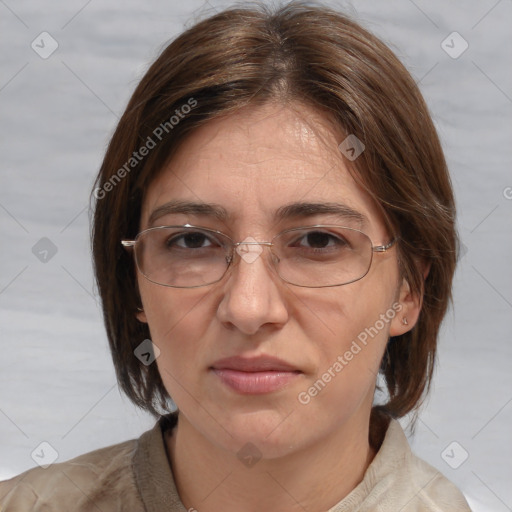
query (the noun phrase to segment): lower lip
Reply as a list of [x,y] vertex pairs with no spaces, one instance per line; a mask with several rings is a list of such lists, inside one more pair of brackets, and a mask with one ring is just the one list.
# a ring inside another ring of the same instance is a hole
[[225,385],[238,392],[244,394],[261,394],[268,393],[279,390],[288,384],[300,374],[300,372],[290,371],[272,371],[250,372],[241,371],[229,369],[215,369],[214,367],[213,371]]

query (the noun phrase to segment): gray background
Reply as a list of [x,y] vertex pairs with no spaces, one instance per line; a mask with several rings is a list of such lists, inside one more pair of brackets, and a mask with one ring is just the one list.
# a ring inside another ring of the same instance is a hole
[[[88,197],[107,142],[134,86],[165,43],[198,17],[217,11],[231,2],[173,1],[28,1],[0,0],[0,117],[1,121],[0,254],[0,480],[36,465],[31,453],[54,453],[40,442],[48,442],[61,460],[138,435],[154,422],[119,394],[106,342],[90,261]],[[474,510],[512,511],[512,445],[510,437],[512,413],[512,273],[511,269],[512,227],[512,68],[510,64],[512,0],[456,1],[377,1],[328,2],[350,14],[392,46],[420,84],[442,138],[453,179],[459,211],[459,229],[465,247],[455,279],[454,306],[442,330],[438,368],[433,391],[420,416],[412,444],[417,454],[439,469],[463,490]],[[47,30],[59,47],[45,60],[31,46],[32,41],[40,53],[50,50],[52,41],[41,33]]]

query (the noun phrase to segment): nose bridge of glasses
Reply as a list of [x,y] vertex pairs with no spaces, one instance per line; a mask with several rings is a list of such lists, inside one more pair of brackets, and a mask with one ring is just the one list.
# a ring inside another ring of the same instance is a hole
[[246,238],[246,240],[239,242],[234,243],[233,246],[237,247],[243,245],[261,245],[271,246],[275,245],[271,242],[260,242],[253,240],[255,239],[247,240]]
[[242,241],[238,242],[232,244],[233,250],[247,263],[253,263],[262,254],[263,250],[262,246],[272,247],[274,245],[273,242],[264,241],[260,242],[251,237],[248,237]]

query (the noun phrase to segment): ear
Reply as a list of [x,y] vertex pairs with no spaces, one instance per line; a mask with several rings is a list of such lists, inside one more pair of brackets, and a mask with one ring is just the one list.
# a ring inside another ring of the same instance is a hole
[[137,280],[136,282],[137,302],[142,305],[138,306],[137,307],[135,315],[138,321],[142,323],[148,323],[146,314],[144,310],[144,306],[142,300],[138,282]]
[[145,314],[144,310],[138,311],[140,310],[138,310],[135,316],[141,323],[148,323],[147,320],[146,314]]
[[[389,336],[399,336],[413,329],[419,317],[423,301],[423,289],[419,292],[412,292],[408,281],[402,277],[402,282],[398,294],[397,301],[401,307],[391,322]],[[430,263],[422,264],[422,272],[424,281],[427,277],[430,270]]]

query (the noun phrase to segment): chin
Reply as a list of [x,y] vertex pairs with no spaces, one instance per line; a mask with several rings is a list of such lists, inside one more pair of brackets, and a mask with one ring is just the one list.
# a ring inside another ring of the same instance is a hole
[[263,409],[255,411],[242,411],[232,413],[227,410],[221,424],[232,435],[228,438],[223,436],[223,447],[239,456],[252,449],[262,457],[269,459],[278,458],[288,454],[302,444],[307,444],[306,440],[302,438],[308,430],[303,423],[291,421],[293,414],[273,409]]

